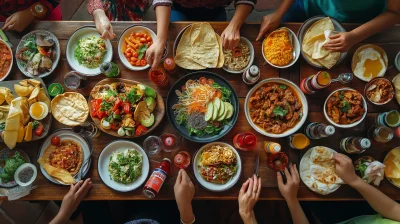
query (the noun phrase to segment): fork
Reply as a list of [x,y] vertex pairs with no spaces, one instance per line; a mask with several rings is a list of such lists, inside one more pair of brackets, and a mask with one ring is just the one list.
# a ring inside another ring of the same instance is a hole
[[[88,158],[86,159],[85,160],[82,164],[80,171],[78,172],[76,177],[74,178],[76,182],[80,182],[78,181],[82,180],[83,173],[86,172],[89,168],[89,167],[88,163],[91,162],[91,157],[93,153],[94,149],[94,147],[92,145],[90,140],[88,141],[87,141],[90,147],[90,153]],[[86,137],[83,138],[87,139]]]

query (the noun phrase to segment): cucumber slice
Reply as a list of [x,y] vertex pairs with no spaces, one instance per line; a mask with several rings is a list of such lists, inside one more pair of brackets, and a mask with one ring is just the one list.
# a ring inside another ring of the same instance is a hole
[[212,102],[210,102],[207,104],[207,108],[205,116],[205,121],[208,121],[212,118],[213,114],[213,108],[214,110],[213,106],[214,107]]

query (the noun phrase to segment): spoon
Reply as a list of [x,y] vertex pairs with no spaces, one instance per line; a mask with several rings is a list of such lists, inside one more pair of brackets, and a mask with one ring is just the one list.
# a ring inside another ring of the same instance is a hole
[[338,82],[342,83],[340,84],[345,84],[351,82],[353,78],[353,73],[343,73],[339,75],[338,78],[334,79],[331,80],[331,83]]

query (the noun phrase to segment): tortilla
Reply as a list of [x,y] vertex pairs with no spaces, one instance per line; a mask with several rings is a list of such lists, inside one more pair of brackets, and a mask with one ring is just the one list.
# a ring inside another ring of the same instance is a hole
[[186,69],[195,70],[199,70],[207,68],[203,66],[192,60],[189,55],[188,55],[184,53],[179,53],[181,54],[177,54],[174,58],[176,64],[182,68]]
[[220,51],[218,59],[217,68],[219,68],[223,67],[225,59],[225,56],[223,52],[222,40],[220,36],[216,33],[215,33],[219,46],[219,51]]
[[86,121],[87,117],[88,117],[89,111],[88,105],[85,98],[81,94],[72,92],[66,92],[66,93],[58,95],[51,101],[51,109],[53,112],[53,116],[61,123],[71,126],[75,126],[80,124]]
[[385,175],[387,178],[398,179],[400,178],[400,170],[398,166],[400,162],[399,160],[400,158],[398,157],[391,151],[388,155],[386,159],[384,160],[385,170]]
[[314,37],[324,33],[325,30],[334,30],[334,26],[332,20],[328,17],[327,17],[320,20],[311,25],[304,36],[303,41],[303,43],[307,43],[311,39]]

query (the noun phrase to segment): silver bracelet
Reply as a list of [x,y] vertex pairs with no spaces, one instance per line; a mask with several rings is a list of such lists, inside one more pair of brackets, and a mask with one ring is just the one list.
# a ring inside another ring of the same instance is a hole
[[181,221],[181,224],[193,224],[195,221],[196,220],[194,216],[194,218],[193,221],[189,223],[186,223],[181,220],[183,219],[179,220]]

